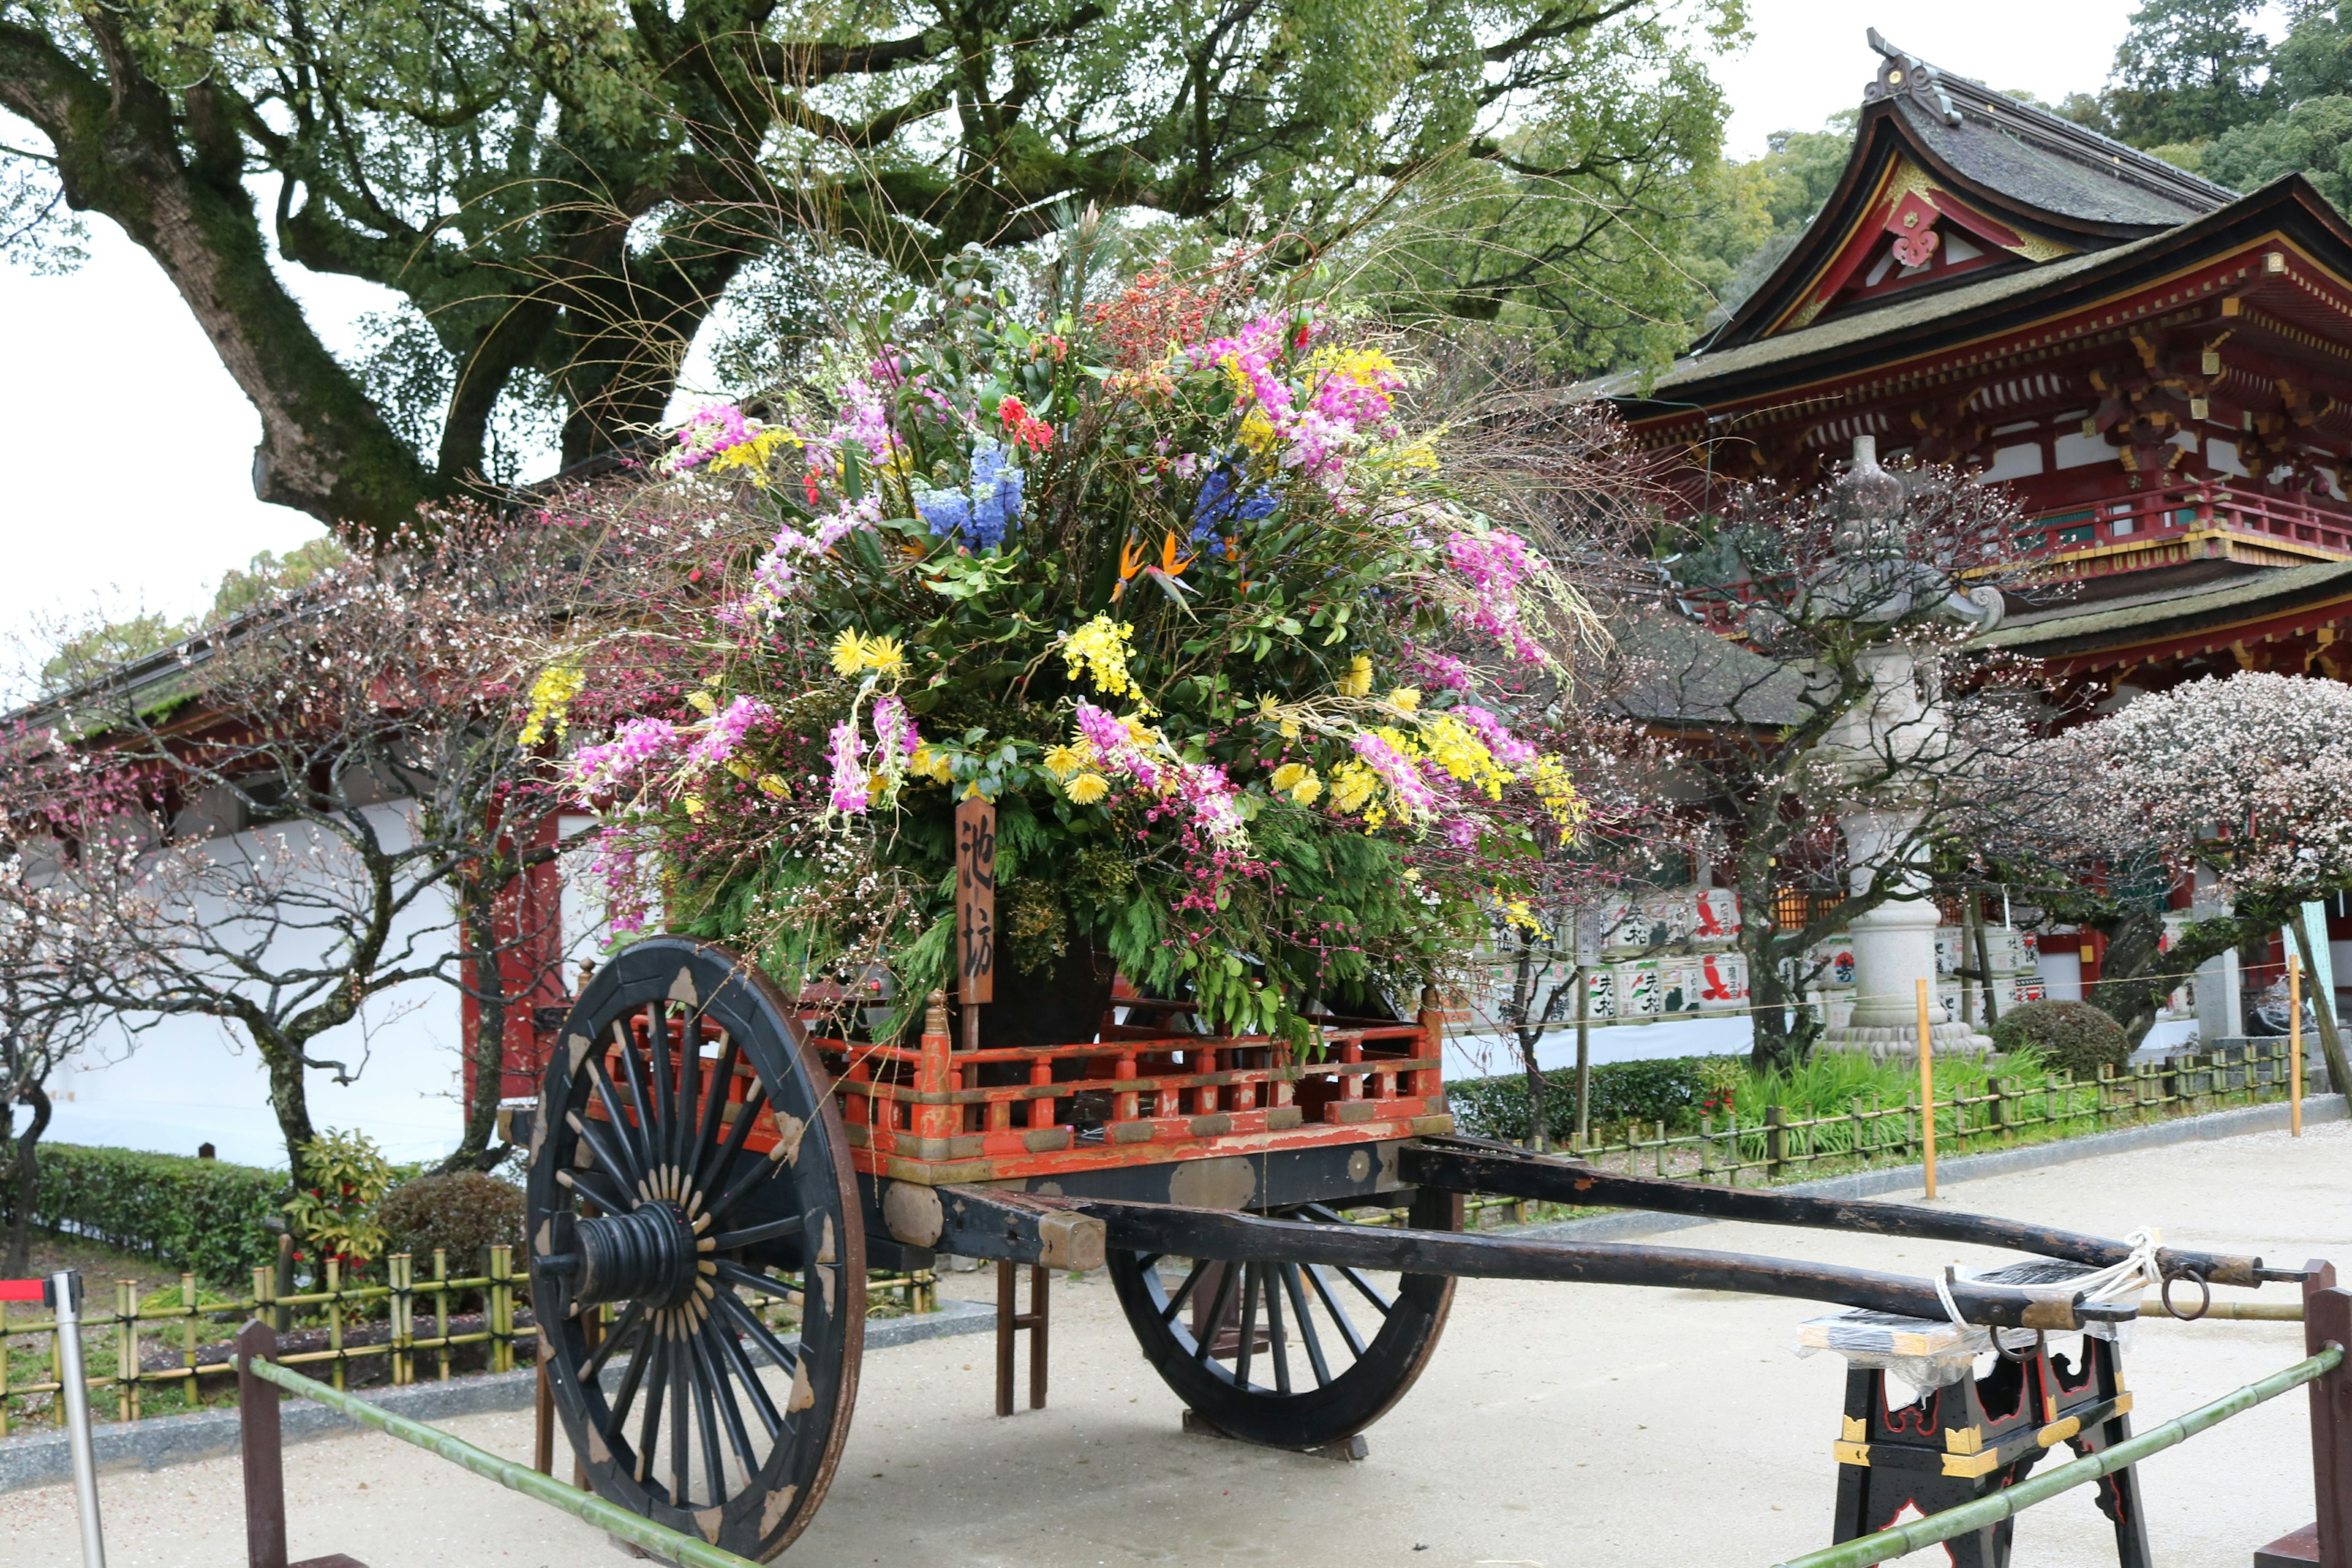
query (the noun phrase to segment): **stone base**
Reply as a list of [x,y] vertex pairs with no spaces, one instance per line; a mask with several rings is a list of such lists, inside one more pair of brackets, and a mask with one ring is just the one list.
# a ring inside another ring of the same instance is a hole
[[[1826,1030],[1816,1039],[1817,1049],[1865,1055],[1878,1060],[1917,1057],[1918,1042],[1916,1026],[1898,1027],[1845,1026]],[[1964,1023],[1945,1022],[1930,1026],[1931,1048],[1935,1053],[1981,1056],[1992,1050],[1991,1038]]]

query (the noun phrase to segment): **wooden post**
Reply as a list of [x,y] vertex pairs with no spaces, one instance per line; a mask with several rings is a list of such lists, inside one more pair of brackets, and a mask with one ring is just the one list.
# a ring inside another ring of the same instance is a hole
[[1931,1026],[1929,1013],[1930,993],[1927,980],[1924,976],[1916,980],[1924,1184],[1924,1198],[1933,1201],[1937,1196],[1934,1086],[1932,1069]]
[[[2352,1568],[2352,1365],[2345,1365],[2309,1384],[2318,1553],[2320,1568]],[[2335,1287],[2333,1267],[2315,1264],[2322,1271],[2305,1282],[2305,1353],[2315,1353],[2331,1342],[2352,1352],[2352,1293]]]
[[992,803],[974,797],[957,804],[954,844],[957,893],[955,909],[958,989],[963,1017],[963,1049],[979,1048],[979,1005],[992,1001],[994,951],[994,872],[996,813]]
[[1577,973],[1576,1058],[1575,1091],[1576,1095],[1575,1145],[1580,1151],[1590,1140],[1590,1095],[1591,1075],[1589,1004],[1590,967],[1580,963]]
[[249,1568],[289,1568],[278,1392],[275,1386],[252,1374],[249,1364],[256,1356],[275,1361],[278,1354],[278,1335],[269,1323],[257,1318],[241,1331],[235,1343],[239,1383],[240,1436]]
[[2303,1129],[2303,1067],[2304,1054],[2301,1020],[2301,969],[2299,952],[2290,952],[2287,958],[2289,988],[2290,1111],[2291,1135],[2300,1138]]
[[532,1468],[543,1475],[552,1476],[554,1417],[552,1393],[545,1358],[538,1359],[534,1405],[534,1437]]
[[1049,1270],[1041,1265],[1030,1267],[1030,1311],[1017,1312],[1017,1265],[1009,1259],[998,1261],[998,1309],[996,1329],[996,1415],[1006,1417],[1014,1413],[1015,1333],[1023,1329],[1030,1331],[1030,1409],[1043,1409],[1046,1404],[1049,1306]]
[[1766,1106],[1764,1114],[1766,1176],[1768,1183],[1778,1179],[1782,1173],[1785,1157],[1784,1108],[1778,1103]]

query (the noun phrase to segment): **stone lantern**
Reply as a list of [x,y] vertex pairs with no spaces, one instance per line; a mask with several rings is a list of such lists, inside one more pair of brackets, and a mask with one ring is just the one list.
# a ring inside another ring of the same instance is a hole
[[[1840,818],[1853,891],[1860,892],[1890,861],[1917,862],[1924,848],[1913,838],[1925,815],[1914,781],[1937,769],[1948,757],[1951,739],[1938,697],[1933,655],[1891,639],[1864,650],[1857,660],[1871,687],[1824,741],[1822,753],[1853,783],[1883,780]],[[1985,585],[1958,592],[1948,577],[1913,554],[1902,538],[1904,491],[1900,481],[1878,466],[1874,436],[1855,437],[1852,462],[1833,491],[1839,521],[1834,559],[1807,591],[1810,612],[1868,625],[1939,617],[1989,631],[2003,613],[2000,591]],[[1906,892],[1854,918],[1850,924],[1856,1003],[1848,1023],[1824,1031],[1821,1047],[1885,1058],[1916,1049],[1916,982],[1924,977],[1934,991],[1936,935],[1941,922],[1925,868],[1905,864],[1897,877]],[[1931,1038],[1936,1050],[1983,1053],[1992,1041],[1963,1022],[1942,1022],[1940,1002],[1931,1005]]]

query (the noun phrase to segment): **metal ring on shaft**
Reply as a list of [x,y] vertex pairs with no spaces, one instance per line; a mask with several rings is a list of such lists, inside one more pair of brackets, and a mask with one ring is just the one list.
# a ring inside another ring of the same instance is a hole
[[[2210,1311],[2212,1300],[2210,1283],[2196,1271],[2184,1269],[2179,1275],[2166,1276],[2161,1289],[2160,1300],[2166,1312],[2179,1321],[2189,1322],[2199,1321]],[[2194,1313],[2183,1313],[2174,1307],[2170,1298],[2170,1291],[2175,1280],[2183,1277],[2199,1284],[2202,1295],[2199,1308]]]

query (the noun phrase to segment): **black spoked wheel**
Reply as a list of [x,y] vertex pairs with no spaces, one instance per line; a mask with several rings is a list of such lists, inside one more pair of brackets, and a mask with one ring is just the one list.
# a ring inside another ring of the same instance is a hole
[[[1231,1436],[1285,1447],[1310,1448],[1343,1440],[1372,1424],[1411,1388],[1432,1355],[1453,1297],[1454,1280],[1448,1276],[1381,1274],[1345,1268],[1277,1262],[1229,1264],[1113,1250],[1108,1260],[1122,1306],[1149,1361],[1193,1411]],[[1457,1229],[1461,1205],[1454,1194],[1425,1192],[1415,1196],[1407,1223],[1426,1229]],[[1327,1224],[1349,1223],[1332,1208],[1311,1205],[1273,1211],[1277,1217]]]
[[635,943],[604,966],[576,1002],[546,1076],[532,1139],[529,1191],[533,1304],[556,1407],[598,1495],[742,1556],[764,1560],[782,1551],[812,1518],[828,1486],[850,1426],[866,1316],[863,1228],[841,1121],[793,1008],[750,965],[722,947],[664,936]]

